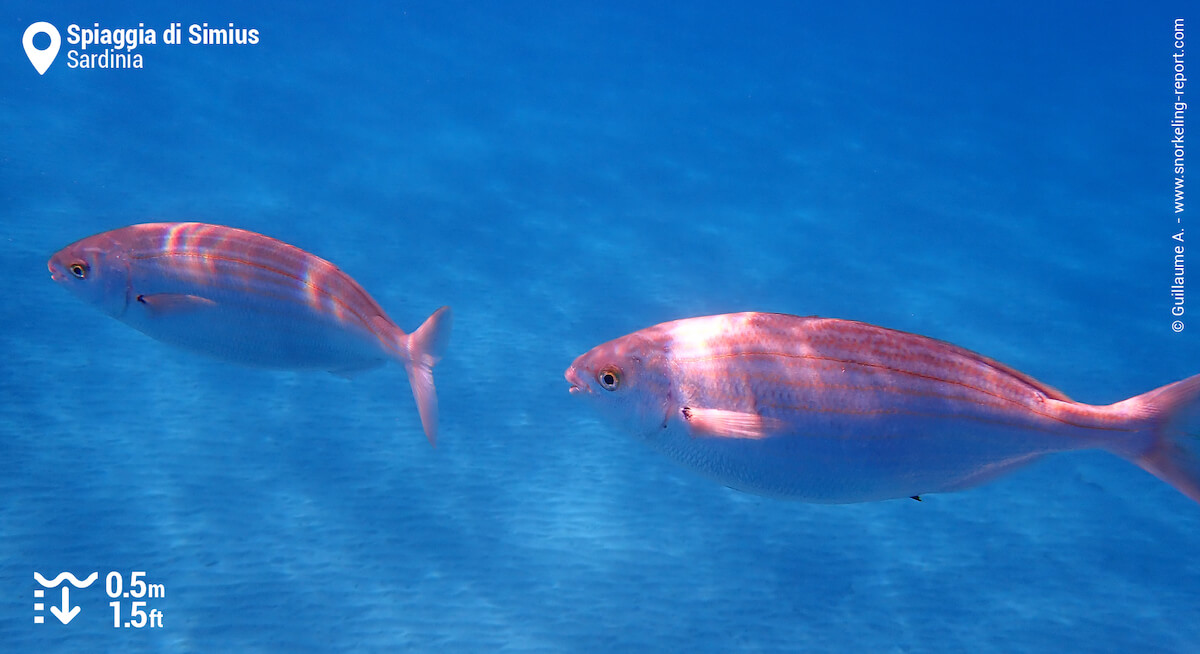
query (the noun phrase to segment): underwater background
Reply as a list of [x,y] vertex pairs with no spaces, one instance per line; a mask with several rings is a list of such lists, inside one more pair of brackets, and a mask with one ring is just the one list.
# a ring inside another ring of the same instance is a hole
[[[855,319],[944,339],[995,358],[1091,404],[1114,402],[1200,372],[1200,321],[1172,332],[1173,235],[1192,221],[1173,209],[1172,139],[1174,19],[1184,18],[1200,44],[1200,17],[1189,2],[1158,2],[1122,12],[1080,2],[963,6],[959,3],[425,3],[363,4],[126,3],[121,9],[72,2],[4,5],[0,268],[9,291],[0,313],[0,650],[7,652],[1200,652],[1200,506],[1131,464],[1103,452],[1063,453],[976,490],[909,500],[838,506],[800,504],[741,494],[680,469],[593,414],[561,376],[574,357],[601,342],[666,320],[747,309]],[[437,449],[425,442],[403,371],[394,365],[347,380],[329,374],[261,371],[218,362],[155,342],[70,296],[50,280],[45,260],[68,242],[119,226],[162,220],[198,220],[260,231],[325,257],[356,278],[407,332],[443,303],[455,309],[454,335],[436,376],[442,423]],[[258,29],[258,45],[142,45],[142,70],[69,69],[66,25],[113,27],[206,23]],[[109,571],[161,585],[162,628],[116,628],[104,585]],[[80,613],[66,626],[35,604],[33,573],[100,573],[96,584],[70,594]],[[56,24],[64,40],[56,62],[39,77],[19,44],[34,21]],[[1200,313],[1200,286],[1185,288]]]

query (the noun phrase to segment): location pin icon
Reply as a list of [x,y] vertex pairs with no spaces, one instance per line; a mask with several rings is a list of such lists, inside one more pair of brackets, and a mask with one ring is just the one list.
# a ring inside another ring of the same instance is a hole
[[[23,43],[24,49],[29,59],[39,74],[43,75],[53,62],[59,51],[61,43],[61,38],[59,32],[52,24],[43,21],[31,24],[26,30],[23,37]],[[45,49],[38,49],[34,46],[33,39],[38,33],[46,33],[50,38],[50,45]]]

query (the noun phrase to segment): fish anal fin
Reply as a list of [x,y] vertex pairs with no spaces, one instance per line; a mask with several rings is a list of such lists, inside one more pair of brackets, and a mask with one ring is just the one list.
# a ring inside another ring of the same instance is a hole
[[682,408],[682,414],[693,435],[726,438],[761,439],[772,435],[781,429],[783,421],[748,412],[690,407]]

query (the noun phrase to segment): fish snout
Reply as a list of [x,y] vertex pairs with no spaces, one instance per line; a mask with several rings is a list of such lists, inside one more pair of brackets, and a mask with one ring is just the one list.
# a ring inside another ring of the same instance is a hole
[[55,266],[55,259],[51,258],[47,263],[47,266],[53,281],[60,283],[66,280],[66,272],[60,268]]
[[587,392],[588,389],[586,385],[579,376],[575,366],[573,365],[568,368],[565,374],[565,378],[571,385],[568,391],[573,394]]

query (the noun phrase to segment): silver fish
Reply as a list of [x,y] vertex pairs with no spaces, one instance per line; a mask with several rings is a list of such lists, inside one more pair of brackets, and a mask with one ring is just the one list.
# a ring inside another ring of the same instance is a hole
[[158,340],[212,356],[249,365],[288,369],[320,369],[343,374],[378,366],[392,359],[401,363],[407,372],[425,433],[431,444],[437,443],[437,402],[431,369],[441,357],[451,330],[450,307],[439,308],[413,334],[405,334],[361,286],[331,263],[298,248],[254,232],[203,223],[154,223],[131,226],[87,237],[56,252],[47,263],[53,280],[98,309]]
[[579,357],[565,372],[572,393],[586,398],[637,436],[678,463],[729,486],[752,493],[826,503],[862,502],[961,490],[986,483],[1052,452],[1100,448],[1128,459],[1200,503],[1200,374],[1106,407],[1073,402],[1062,393],[997,362],[945,342],[857,322],[766,313],[738,313],[680,320],[651,327],[600,345]]

